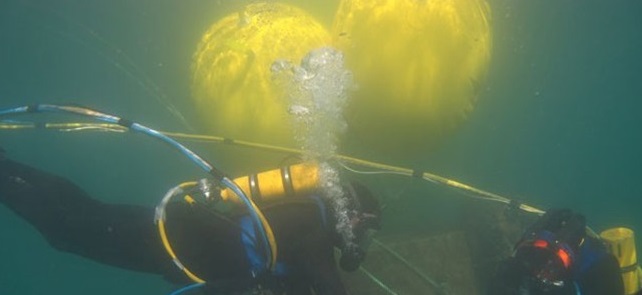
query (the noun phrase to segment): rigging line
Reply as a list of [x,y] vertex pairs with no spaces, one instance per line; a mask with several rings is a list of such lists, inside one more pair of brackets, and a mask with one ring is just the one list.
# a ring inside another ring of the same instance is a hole
[[362,272],[371,280],[378,286],[387,292],[392,295],[398,295],[398,294],[380,280],[364,267],[359,267],[359,270]]
[[399,254],[395,251],[386,245],[381,242],[377,239],[373,239],[373,243],[374,243],[383,249],[388,253],[404,264],[407,267],[420,277],[429,284],[440,294],[444,294],[443,284],[437,282],[424,273],[415,266],[409,262]]
[[[173,138],[182,139],[204,141],[208,142],[230,144],[248,148],[253,148],[276,152],[294,154],[302,154],[301,150],[277,146],[246,141],[230,139],[222,137],[206,135],[190,134],[171,132],[165,132],[161,131],[160,133]],[[461,192],[465,192],[474,195],[480,199],[485,199],[510,204],[511,199],[486,191],[465,184],[460,182],[431,173],[425,172],[422,175],[422,179],[438,185],[442,185],[456,189]],[[378,169],[393,174],[412,176],[414,171],[410,169],[369,161],[343,155],[336,155],[333,157],[341,162],[346,162],[360,166]],[[545,213],[545,211],[523,203],[518,206],[523,211],[540,215]],[[0,129],[20,129],[18,128],[13,128],[4,124],[0,124]],[[26,128],[21,126],[20,128]]]

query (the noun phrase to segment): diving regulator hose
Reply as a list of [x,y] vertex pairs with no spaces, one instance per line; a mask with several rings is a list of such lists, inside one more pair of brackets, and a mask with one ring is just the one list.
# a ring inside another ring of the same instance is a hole
[[[51,113],[68,113],[92,118],[96,120],[122,126],[128,130],[138,132],[158,139],[178,150],[211,176],[217,182],[237,196],[247,208],[251,219],[258,230],[263,243],[266,260],[266,269],[271,271],[275,268],[277,257],[277,247],[274,235],[269,224],[258,207],[244,192],[238,185],[222,172],[198,155],[173,139],[155,130],[138,123],[112,115],[93,110],[85,107],[66,105],[37,104],[33,105],[5,109],[0,109],[0,118],[24,114]],[[174,196],[182,194],[187,189],[198,185],[198,182],[187,182],[179,185],[169,190],[156,209],[155,219],[165,248],[176,266],[192,280],[198,284],[204,284],[204,280],[189,270],[178,258],[171,247],[165,231],[165,207]]]

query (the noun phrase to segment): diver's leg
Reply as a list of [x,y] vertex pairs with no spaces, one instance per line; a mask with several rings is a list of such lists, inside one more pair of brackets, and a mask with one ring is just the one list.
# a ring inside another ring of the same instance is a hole
[[89,197],[87,193],[66,179],[46,173],[6,158],[0,150],[0,202],[35,227],[53,247],[59,250],[76,254],[103,263],[132,270],[167,274],[172,265],[164,252],[153,222],[153,209],[136,206],[105,204]]

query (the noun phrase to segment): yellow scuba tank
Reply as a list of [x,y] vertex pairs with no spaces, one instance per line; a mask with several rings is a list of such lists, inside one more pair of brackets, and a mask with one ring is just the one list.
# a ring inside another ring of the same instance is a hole
[[633,294],[642,289],[642,271],[637,261],[636,247],[635,245],[634,232],[630,229],[622,227],[605,230],[600,233],[600,237],[605,241],[608,248],[609,253],[613,254],[618,260],[621,270],[626,295]]
[[[319,187],[319,167],[317,163],[307,162],[293,165],[236,178],[234,181],[243,191],[248,197],[258,204],[269,202],[278,201],[290,197],[311,193]],[[241,201],[234,192],[227,188],[220,192],[221,199],[225,201],[231,201],[237,203],[241,203]]]

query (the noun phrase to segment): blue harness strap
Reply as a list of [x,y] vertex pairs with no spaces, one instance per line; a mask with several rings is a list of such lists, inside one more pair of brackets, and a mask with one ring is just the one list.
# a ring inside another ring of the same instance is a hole
[[[242,229],[241,237],[241,241],[244,247],[250,266],[250,271],[252,276],[256,277],[267,270],[267,262],[264,256],[259,251],[259,247],[257,244],[257,240],[256,231],[252,220],[249,216],[245,216],[240,219],[240,225]],[[277,261],[273,274],[281,277],[287,273],[286,264]]]
[[[255,277],[267,270],[267,262],[265,258],[259,250],[259,246],[257,243],[256,231],[252,220],[249,216],[245,216],[240,219],[240,226],[242,230],[241,237],[241,242],[245,250],[246,256],[250,265],[250,273]],[[309,196],[310,198],[315,201],[319,210],[324,229],[327,227],[327,223],[326,208],[325,204],[320,197],[316,195]],[[282,262],[277,261],[273,274],[277,276],[285,276],[288,272],[288,266]]]
[[592,266],[605,256],[606,252],[602,249],[600,249],[600,245],[595,243],[597,242],[592,239],[588,238],[584,240],[584,244],[580,248],[577,263],[574,270],[574,278],[577,279],[582,275]]
[[573,282],[574,287],[575,291],[575,294],[578,295],[582,295],[582,293],[579,285],[574,279]]

